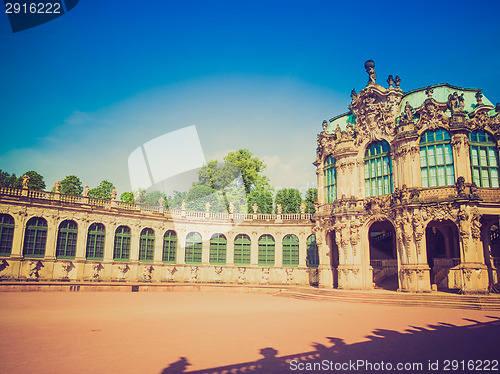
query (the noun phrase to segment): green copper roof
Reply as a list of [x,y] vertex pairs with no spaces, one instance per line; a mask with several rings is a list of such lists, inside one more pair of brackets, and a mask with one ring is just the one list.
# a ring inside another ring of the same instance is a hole
[[[477,104],[477,101],[475,95],[481,89],[475,88],[462,88],[445,83],[430,86],[433,90],[432,98],[438,102],[447,102],[449,95],[455,92],[460,96],[463,92],[464,96],[465,111],[468,113],[472,112]],[[407,101],[415,109],[421,106],[428,97],[425,92],[428,87],[424,87],[410,91],[404,94],[401,103],[399,114],[403,111]],[[484,95],[481,100],[484,105],[493,105]],[[448,116],[449,112],[447,112]]]
[[350,111],[345,113],[344,113],[335,117],[331,119],[326,131],[326,132],[332,134],[339,125],[341,130],[345,131],[348,123],[355,124],[355,116]]

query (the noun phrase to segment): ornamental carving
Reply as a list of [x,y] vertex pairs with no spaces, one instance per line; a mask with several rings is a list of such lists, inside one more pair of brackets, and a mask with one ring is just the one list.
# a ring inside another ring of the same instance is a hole
[[36,260],[33,260],[28,262],[28,277],[26,277],[30,280],[38,280],[39,278],[39,272],[42,266],[41,262]]
[[174,266],[167,266],[166,269],[167,281],[173,281],[174,277],[174,275],[177,271],[177,268]]
[[474,130],[481,130],[485,128],[490,122],[490,118],[488,115],[488,110],[489,112],[492,108],[488,106],[484,106],[480,108],[478,108],[472,113],[470,115],[471,118],[469,122],[469,126]]
[[416,109],[416,113],[419,117],[416,127],[418,130],[424,128],[434,130],[440,127],[448,127],[450,119],[446,116],[445,112],[447,109],[447,103],[440,103],[435,100],[429,97],[420,107]]
[[442,221],[447,220],[456,221],[457,217],[456,210],[450,202],[446,204],[442,204],[434,206],[430,206],[426,207],[423,211],[424,216],[428,217],[431,220]]
[[292,283],[294,279],[294,268],[286,268],[287,282],[288,283]]
[[385,136],[393,137],[395,133],[395,120],[397,116],[401,99],[403,95],[402,91],[397,89],[392,89],[388,90],[378,85],[370,85],[361,91],[353,101],[349,107],[356,118],[355,130],[356,134],[355,144],[359,145],[365,141],[381,140]]
[[480,239],[481,233],[481,227],[482,225],[480,221],[481,215],[479,212],[477,207],[475,207],[472,212],[471,229],[472,236],[475,240]]
[[460,155],[462,148],[463,148],[467,153],[469,148],[470,142],[467,136],[463,135],[456,135],[452,137],[451,142],[452,147],[456,150],[458,156],[461,156]]
[[100,263],[96,263],[91,266],[91,281],[99,281],[101,276],[100,274],[102,269],[103,269],[102,265]]
[[471,229],[470,227],[469,216],[465,210],[464,209],[460,209],[458,213],[459,233],[462,240],[463,246],[466,253],[468,250],[468,240],[470,236]]
[[246,268],[244,267],[239,267],[238,270],[238,283],[241,284],[245,283],[246,275],[245,277]]
[[196,282],[198,281],[198,277],[199,269],[197,266],[194,266],[190,267],[190,276],[189,281],[192,282]]

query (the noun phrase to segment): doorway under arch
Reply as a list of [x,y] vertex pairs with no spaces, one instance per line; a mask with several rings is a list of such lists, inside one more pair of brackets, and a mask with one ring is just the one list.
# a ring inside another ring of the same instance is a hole
[[397,290],[398,286],[398,279],[397,275],[398,271],[396,246],[395,241],[395,230],[393,224],[387,220],[373,222],[369,229],[369,242],[370,264],[373,269],[373,282],[376,288],[381,288],[391,290]]
[[436,284],[438,288],[450,288],[447,280],[450,269],[460,264],[460,255],[458,229],[455,223],[446,219],[445,221],[433,221],[429,222],[426,228],[426,248],[427,260],[430,270],[430,279],[431,285]]

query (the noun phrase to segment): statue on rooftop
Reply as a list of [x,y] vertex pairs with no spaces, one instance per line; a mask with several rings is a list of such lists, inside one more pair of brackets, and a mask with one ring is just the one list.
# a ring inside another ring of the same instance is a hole
[[365,65],[366,72],[368,73],[369,77],[368,85],[376,84],[376,73],[374,69],[375,65],[375,62],[372,60],[367,60],[369,61],[366,61],[364,67]]

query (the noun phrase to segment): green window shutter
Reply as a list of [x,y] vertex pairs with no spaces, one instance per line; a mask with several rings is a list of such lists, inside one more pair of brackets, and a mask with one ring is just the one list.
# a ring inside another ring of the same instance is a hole
[[40,258],[44,257],[45,253],[47,233],[47,224],[46,220],[40,217],[33,217],[27,222],[25,234],[25,239],[23,249],[23,255],[26,257]]
[[202,260],[202,238],[200,234],[196,232],[193,232],[188,234],[186,238],[185,259],[186,264],[201,264]]
[[150,228],[146,228],[141,231],[140,239],[139,254],[139,261],[144,262],[149,262],[154,260],[155,232]]
[[170,230],[164,234],[163,251],[163,262],[168,263],[176,263],[177,245],[177,235],[174,231]]
[[76,253],[76,248],[78,231],[78,227],[75,221],[68,220],[64,220],[59,226],[56,249],[56,258],[64,258],[71,259],[75,257]]
[[499,157],[495,142],[489,134],[483,131],[476,131],[469,134],[470,146],[471,170],[474,183],[479,187],[488,188],[499,188]]
[[89,228],[87,237],[86,256],[87,259],[98,260],[102,260],[104,256],[105,231],[104,225],[100,223],[93,223]]
[[275,258],[275,243],[274,238],[270,235],[262,235],[258,241],[258,266],[274,266]]
[[115,234],[114,247],[113,256],[114,260],[121,261],[127,261],[130,259],[131,239],[131,229],[127,226],[120,226],[116,229]]
[[13,237],[14,233],[15,223],[13,217],[7,214],[1,214],[0,217],[0,256],[6,257],[10,256],[12,249]]
[[298,266],[299,262],[299,241],[296,235],[289,234],[283,238],[282,249],[282,256],[283,266]]
[[226,257],[227,241],[226,237],[222,234],[214,234],[210,241],[210,264],[221,265],[226,265]]
[[370,144],[367,148],[365,154],[365,162],[364,169],[365,173],[364,177],[365,181],[365,193],[366,197],[370,197],[389,194],[393,192],[392,169],[392,164],[390,154],[390,145],[385,141],[378,141]]
[[329,203],[335,201],[337,197],[336,177],[336,169],[335,164],[336,160],[332,156],[328,156],[325,160],[324,170],[325,178],[326,199],[326,203]]
[[447,131],[440,129],[433,131],[427,131],[422,135],[420,143],[420,151],[421,183],[423,188],[431,187],[435,187],[453,185],[455,181],[453,162],[453,155],[450,142],[451,138]]
[[234,243],[234,265],[250,265],[251,261],[251,241],[249,237],[244,234],[240,234],[236,236]]

